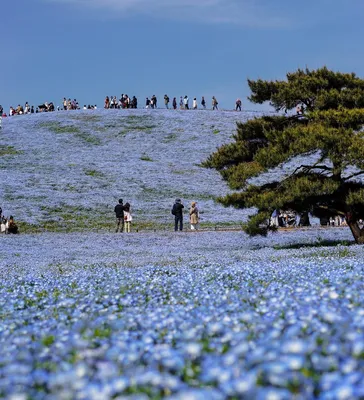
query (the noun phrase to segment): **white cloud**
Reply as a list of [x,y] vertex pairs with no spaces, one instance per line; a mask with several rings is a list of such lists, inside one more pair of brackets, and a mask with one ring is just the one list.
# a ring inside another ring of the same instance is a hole
[[99,13],[122,17],[126,17],[129,15],[146,15],[157,18],[165,18],[179,20],[185,20],[209,23],[216,23],[235,24],[250,27],[285,27],[291,24],[288,18],[282,17],[278,11],[273,9],[271,4],[269,7],[264,0],[42,0],[64,3],[68,3],[78,7],[87,7],[95,10]]

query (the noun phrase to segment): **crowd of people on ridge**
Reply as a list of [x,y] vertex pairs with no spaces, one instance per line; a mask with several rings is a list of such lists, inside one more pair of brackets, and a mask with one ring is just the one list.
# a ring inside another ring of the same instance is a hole
[[[64,110],[81,110],[78,100],[64,97],[60,106],[55,106],[53,102],[44,102],[36,107],[26,102],[24,106],[20,104],[16,107],[11,106],[7,115],[2,106],[0,104],[0,117],[6,117],[10,116],[32,114],[42,112],[48,112]],[[122,109],[129,108],[134,109],[138,108],[138,100],[135,95],[131,98],[126,94],[122,94],[118,100],[116,96],[106,96],[104,102],[104,109]],[[170,104],[174,110],[178,109],[189,110],[190,108],[188,95],[180,96],[179,102],[174,96],[171,103],[169,96],[165,94],[163,99],[165,108],[170,109]],[[156,109],[158,104],[158,98],[154,95],[146,98],[145,105],[146,109]],[[218,102],[215,96],[212,96],[211,105],[212,110],[218,110]],[[242,111],[242,101],[238,98],[235,103],[235,111]],[[93,110],[97,109],[97,105],[85,104],[82,109],[85,110]],[[206,109],[206,101],[203,95],[200,102],[201,109]],[[194,97],[192,103],[192,109],[198,109],[198,102],[196,97]]]
[[6,114],[6,113],[1,105],[0,106],[0,117],[5,117],[10,116],[21,115],[32,114],[42,112],[50,112],[55,111],[55,107],[53,102],[46,102],[34,108],[34,105],[30,106],[28,102],[26,102],[24,106],[23,106],[19,104],[15,109],[13,106],[10,106],[9,113],[10,114]]

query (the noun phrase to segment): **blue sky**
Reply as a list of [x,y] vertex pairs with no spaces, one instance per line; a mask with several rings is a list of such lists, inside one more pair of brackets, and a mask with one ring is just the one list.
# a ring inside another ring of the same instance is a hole
[[52,101],[59,106],[63,97],[77,98],[81,104],[96,104],[101,107],[105,96],[124,93],[137,96],[141,105],[146,97],[156,93],[160,103],[165,92],[172,98],[187,94],[191,98],[205,96],[209,106],[212,95],[216,96],[222,108],[232,108],[237,97],[242,98],[245,109],[262,109],[256,105],[249,104],[246,99],[249,94],[246,78],[283,79],[288,71],[306,67],[313,69],[325,65],[334,70],[353,72],[364,78],[364,59],[362,39],[364,35],[364,2],[360,0],[309,0],[303,1],[279,0],[22,0],[7,1],[1,7],[0,37],[2,44],[0,55],[0,102],[7,112],[10,105],[29,103],[37,105],[45,101]]

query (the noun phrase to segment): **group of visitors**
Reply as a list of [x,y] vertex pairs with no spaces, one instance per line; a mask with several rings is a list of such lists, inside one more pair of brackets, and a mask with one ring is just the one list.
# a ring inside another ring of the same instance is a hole
[[2,106],[0,104],[0,117],[4,117],[10,116],[21,115],[32,114],[42,112],[48,112],[55,111],[55,107],[53,103],[54,102],[46,102],[34,108],[34,105],[30,106],[28,102],[26,102],[24,106],[23,106],[19,104],[15,109],[12,105],[9,110],[9,114],[7,115]]
[[[114,208],[116,219],[116,233],[120,232],[131,233],[131,223],[133,219],[131,213],[131,208],[130,203],[123,203],[123,199],[119,199],[118,204]],[[183,214],[184,206],[182,203],[180,198],[177,198],[172,208],[171,212],[175,219],[174,231],[183,231]],[[189,210],[190,230],[197,230],[200,218],[199,211],[197,207],[197,203],[193,201]]]
[[121,232],[130,233],[131,231],[131,224],[132,220],[131,209],[130,203],[126,202],[128,203],[123,204],[123,199],[119,199],[118,203],[115,207],[114,210],[116,217],[117,222],[116,229],[116,233]]
[[[269,221],[269,225],[277,228],[281,227],[285,228],[290,227],[301,227],[310,226],[309,212],[306,212],[299,214],[291,210],[274,210]],[[326,217],[320,217],[320,226],[346,226],[347,224],[344,216],[338,216]]]
[[[42,112],[46,112],[65,110],[81,110],[78,100],[64,97],[62,101],[62,105],[55,107],[54,102],[45,102],[36,107],[30,106],[27,101],[24,106],[19,104],[15,109],[11,105],[8,116],[4,111],[3,107],[0,104],[0,117],[4,117],[17,115],[30,114]],[[116,96],[106,96],[104,102],[104,109],[122,109],[129,108],[134,109],[138,108],[138,101],[136,96],[130,97],[126,94],[122,94],[118,100]],[[190,110],[189,98],[186,94],[185,96],[180,96],[179,102],[175,96],[172,100],[172,107],[175,111],[178,107],[183,110]],[[146,98],[145,107],[148,109],[157,109],[158,100],[156,96],[154,95]],[[218,102],[215,96],[212,96],[211,107],[212,105],[212,110],[218,110]],[[238,98],[235,103],[235,111],[242,111],[242,101]],[[164,102],[165,108],[169,109],[170,105],[170,98],[166,93],[164,96]],[[97,105],[83,105],[83,110],[93,110],[97,109]],[[200,102],[201,109],[206,109],[206,101],[203,95]],[[192,103],[192,109],[198,109],[198,102],[196,97],[194,97]]]
[[[151,98],[147,97],[146,100],[145,104],[147,109],[149,108],[153,109],[157,108],[157,97],[154,95],[152,95]],[[168,99],[166,106],[168,108],[169,99],[167,95],[165,95],[165,100]]]
[[[71,100],[69,97],[68,100],[64,97],[62,103],[62,108],[64,111],[69,110],[80,110],[79,102],[75,99]],[[88,104],[87,107],[85,104],[83,107],[84,110],[92,110],[97,109],[97,106]],[[60,109],[60,108],[58,105],[57,108],[58,112]]]
[[[33,104],[31,107],[27,101],[24,106],[20,105],[20,104],[15,108],[11,106],[8,114],[5,113],[3,108],[0,104],[0,117],[5,117],[10,116],[31,114],[43,112],[51,112],[57,110],[57,111],[64,110],[81,110],[78,102],[76,99],[72,100],[69,98],[68,100],[64,97],[62,101],[62,106],[55,107],[54,102],[45,102],[41,104],[36,107],[35,108]],[[85,105],[83,109],[96,109],[97,107],[93,105]]]
[[134,95],[131,99],[127,94],[121,94],[120,100],[119,98],[118,100],[116,96],[106,96],[104,102],[104,108],[107,109],[122,109],[129,108],[136,109],[138,104],[137,98]]
[[[76,110],[80,109],[78,101],[76,99],[72,100],[69,98],[67,101],[66,97],[64,97],[62,102],[63,110]],[[58,106],[57,109],[59,109]]]
[[[182,231],[183,229],[183,214],[184,206],[182,203],[180,198],[177,198],[173,206],[171,212],[173,216],[174,214],[175,219],[175,223],[174,228],[175,231]],[[189,214],[190,228],[192,230],[196,230],[198,229],[199,219],[200,221],[199,211],[197,207],[197,202],[193,201],[189,210]]]
[[[34,106],[29,106],[28,102],[26,102],[24,106],[24,107],[19,104],[18,105],[15,109],[11,105],[9,112],[9,116],[27,114],[33,114],[35,111]],[[6,117],[6,114],[3,113],[2,106],[0,111],[3,117]],[[40,110],[36,111],[39,112],[39,111]]]
[[0,233],[9,234],[18,234],[19,232],[18,227],[14,220],[14,218],[12,215],[8,218],[2,213],[2,209],[0,206]]
[[[183,98],[181,95],[178,104],[175,96],[172,101],[172,107],[175,111],[178,107],[182,110],[190,110],[189,102],[189,98],[186,94]],[[146,108],[156,108],[157,102],[157,98],[154,96],[152,96],[151,101],[153,98],[152,107],[148,98],[147,97]],[[212,110],[218,110],[218,103],[215,97],[216,96],[212,96]],[[164,100],[165,108],[169,109],[170,97],[165,93]],[[198,109],[198,102],[196,97],[193,97],[192,108],[194,110]],[[200,102],[202,109],[206,109],[206,101],[203,95]]]
[[274,210],[272,214],[269,222],[270,226],[278,228],[279,227],[283,227],[288,228],[286,227],[306,226],[310,226],[309,216],[307,212],[300,214],[295,213],[293,210]]

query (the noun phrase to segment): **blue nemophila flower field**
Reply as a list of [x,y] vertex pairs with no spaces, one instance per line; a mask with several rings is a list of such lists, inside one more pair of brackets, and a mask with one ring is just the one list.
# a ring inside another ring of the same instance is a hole
[[[51,233],[1,237],[0,314],[0,397],[23,399],[110,399],[114,398],[231,399],[235,398],[260,399],[361,399],[364,395],[364,316],[363,299],[364,279],[363,246],[310,247],[324,234],[326,240],[348,240],[351,233],[339,228],[323,231],[313,230],[280,233],[265,238],[248,238],[241,232],[99,234],[93,233]],[[288,247],[295,243],[306,243],[307,247],[296,249]]]
[[[120,196],[132,203],[136,225],[173,229],[170,209],[175,197],[181,197],[187,205],[193,200],[199,201],[204,224],[239,224],[246,216],[246,212],[220,207],[213,199],[228,191],[218,174],[199,165],[216,147],[230,140],[235,130],[235,122],[253,115],[234,113],[151,111],[102,111],[54,113],[13,118],[4,121],[0,158],[1,204],[5,212],[13,214],[18,221],[55,232],[0,236],[0,398],[17,399],[205,399],[364,399],[364,247],[355,245],[323,246],[328,242],[344,243],[352,240],[348,228],[294,230],[251,239],[241,231],[167,232],[158,229],[125,235],[106,232],[114,228],[113,206]],[[70,230],[73,223],[83,232],[64,233],[60,228]],[[92,230],[100,225],[100,219],[107,222],[98,233]],[[272,173],[287,173],[289,168]]]
[[224,208],[215,202],[215,198],[228,192],[227,186],[216,171],[203,168],[199,165],[219,146],[231,140],[236,131],[236,122],[253,117],[254,113],[215,112],[203,111],[192,112],[165,110],[88,110],[82,111],[45,113],[4,119],[1,137],[7,153],[0,157],[0,195],[3,209],[16,217],[20,221],[51,230],[55,227],[69,229],[73,227],[111,228],[105,224],[114,217],[113,209],[120,197],[131,203],[135,223],[139,228],[150,227],[162,228],[171,218],[170,209],[178,196],[188,207],[192,201],[198,201],[203,224],[236,224],[246,217],[246,212]]

